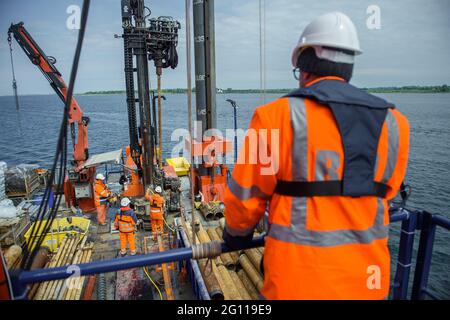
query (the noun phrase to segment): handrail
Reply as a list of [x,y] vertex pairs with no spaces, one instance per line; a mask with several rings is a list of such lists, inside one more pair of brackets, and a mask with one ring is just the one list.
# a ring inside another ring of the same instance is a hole
[[426,295],[434,299],[438,299],[438,297],[428,290],[427,287],[431,264],[436,229],[438,226],[448,230],[450,230],[450,219],[440,215],[435,215],[425,211],[421,212],[421,231],[414,278],[411,300],[415,300],[424,299]]
[[390,222],[395,222],[402,221],[399,246],[398,252],[397,267],[393,283],[393,300],[403,300],[407,299],[407,295],[412,264],[413,246],[414,245],[415,231],[417,228],[417,218],[419,213],[416,211],[410,211],[402,207],[398,208],[394,208],[390,210]]
[[[11,277],[15,299],[26,299],[26,285],[32,283],[56,280],[69,278],[76,273],[80,276],[96,274],[135,268],[140,267],[190,259],[193,258],[193,247],[186,247],[159,252],[125,257],[118,259],[111,259],[86,263],[44,269],[46,268],[26,271],[12,272]],[[264,245],[264,236],[257,236],[249,244],[242,248],[243,249],[258,247]],[[224,253],[234,251],[223,243],[221,245],[221,252]]]
[[[427,295],[434,299],[439,298],[427,289],[428,280],[430,269],[435,233],[437,226],[450,230],[450,219],[440,215],[434,215],[425,211],[412,210],[401,208],[390,208],[390,223],[401,222],[401,227],[397,266],[393,283],[393,300],[399,300],[408,299],[408,289],[413,257],[413,247],[416,230],[420,230],[419,247],[416,262],[411,300],[424,299]],[[160,253],[155,253],[87,263],[83,264],[73,265],[68,270],[68,266],[11,273],[15,297],[17,299],[26,299],[26,284],[66,278],[72,276],[74,267],[78,269],[80,276],[85,275],[115,271],[175,261],[179,261],[192,258],[192,248],[179,248]],[[262,246],[265,239],[261,236],[254,239],[250,247]],[[222,244],[222,252],[229,252],[231,249]]]

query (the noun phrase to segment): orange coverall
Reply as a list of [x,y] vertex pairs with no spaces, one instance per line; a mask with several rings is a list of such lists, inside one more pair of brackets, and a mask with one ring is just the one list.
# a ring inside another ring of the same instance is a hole
[[156,239],[156,234],[164,231],[164,220],[163,214],[164,216],[163,207],[165,202],[164,198],[160,195],[156,193],[151,195],[147,192],[145,196],[148,201],[149,199],[150,205],[150,212],[151,226],[153,234],[153,238]]
[[128,242],[130,249],[132,255],[136,254],[135,231],[135,226],[137,222],[137,218],[135,212],[127,206],[128,207],[122,207],[117,213],[115,219],[115,226],[116,230],[119,230],[120,234],[120,238],[121,254],[125,254]]
[[[374,180],[388,186],[385,197],[371,196],[330,196],[292,197],[275,192],[278,181],[321,181],[342,180],[344,155],[341,135],[332,111],[328,106],[308,98],[283,97],[256,109],[249,127],[260,134],[257,151],[252,148],[255,144],[251,135],[247,133],[225,194],[226,218],[226,232],[236,239],[248,239],[269,205],[269,230],[266,238],[263,263],[265,277],[261,294],[268,299],[382,299],[388,296],[390,277],[390,256],[387,244],[389,223],[388,200],[395,197],[404,178],[407,166],[409,143],[409,125],[407,119],[396,109],[388,109],[378,140]],[[269,152],[269,161],[248,161],[257,158],[260,150]],[[322,77],[306,85],[327,79],[344,81],[335,77]],[[272,139],[275,132],[280,138]]]
[[110,192],[102,180],[96,180],[94,186],[94,196],[95,204],[97,211],[97,218],[98,222],[100,225],[104,225],[106,221],[107,203],[107,197],[111,196],[112,193]]

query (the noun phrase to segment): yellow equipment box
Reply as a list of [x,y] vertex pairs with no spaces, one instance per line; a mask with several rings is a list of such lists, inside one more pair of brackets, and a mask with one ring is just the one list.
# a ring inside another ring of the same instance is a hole
[[178,157],[176,158],[172,158],[166,159],[167,164],[173,167],[178,177],[179,176],[185,176],[188,174],[190,165],[188,161],[183,157]]
[[[48,246],[51,252],[55,252],[64,237],[68,234],[74,234],[78,233],[84,236],[88,233],[89,228],[90,224],[90,220],[85,218],[79,217],[71,217],[67,218],[55,218],[50,228],[41,245],[42,246]],[[41,224],[40,229],[37,236],[34,237],[34,239],[30,239],[32,229],[34,224],[31,225],[28,231],[24,235],[26,243],[28,244],[30,251],[34,248],[44,226],[47,220],[43,220]]]

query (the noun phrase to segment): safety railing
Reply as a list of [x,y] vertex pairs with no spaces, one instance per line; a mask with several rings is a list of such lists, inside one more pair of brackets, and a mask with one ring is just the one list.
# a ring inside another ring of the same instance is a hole
[[438,226],[450,231],[450,219],[439,215],[434,215],[426,211],[410,210],[401,207],[399,208],[391,209],[390,223],[402,221],[401,228],[396,272],[394,277],[392,298],[395,300],[401,300],[408,299],[408,290],[410,282],[410,275],[413,264],[414,243],[416,231],[420,231],[420,235],[419,246],[416,261],[411,299],[416,300],[423,299],[428,296],[435,300],[439,298],[427,288],[432,260],[434,240],[435,240],[435,231]]
[[[434,215],[425,211],[410,210],[403,208],[390,209],[390,223],[401,222],[401,227],[397,266],[393,283],[393,299],[407,299],[409,283],[413,257],[413,248],[416,231],[420,229],[420,239],[416,262],[411,299],[422,299],[427,296],[435,299],[439,298],[427,289],[432,257],[436,228],[441,227],[450,231],[450,219],[439,215]],[[121,270],[183,260],[195,259],[192,248],[179,248],[163,252],[134,256],[117,259],[106,260],[76,265],[80,276]],[[31,283],[62,279],[72,276],[73,268],[69,271],[67,266],[53,268],[14,272],[11,276],[15,299],[26,299],[26,286]],[[264,245],[264,238],[261,236],[254,239],[248,248],[262,246]],[[229,252],[231,249],[222,244],[221,252]]]
[[390,214],[390,223],[399,222],[401,221],[401,225],[400,238],[398,252],[397,267],[392,287],[393,287],[393,300],[402,300],[407,299],[407,295],[411,270],[412,264],[414,239],[415,237],[415,232],[417,228],[417,218],[419,214],[417,211],[410,211],[400,207],[401,208],[391,209]]
[[436,295],[429,291],[427,287],[431,264],[432,264],[433,247],[435,238],[435,234],[437,227],[440,227],[450,231],[450,219],[447,218],[440,215],[435,215],[425,211],[421,213],[421,232],[415,270],[413,286],[411,299],[416,300],[423,299],[427,296],[433,299],[439,299]]

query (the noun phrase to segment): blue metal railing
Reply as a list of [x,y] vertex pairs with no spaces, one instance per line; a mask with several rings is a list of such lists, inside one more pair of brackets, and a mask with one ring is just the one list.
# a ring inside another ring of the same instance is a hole
[[427,295],[433,299],[439,299],[436,295],[429,291],[427,287],[431,264],[432,262],[433,248],[435,237],[435,231],[438,226],[450,231],[450,219],[440,215],[434,215],[426,211],[409,210],[404,208],[396,208],[391,211],[390,221],[395,222],[402,221],[397,266],[393,286],[393,300],[403,300],[408,298],[408,290],[411,268],[412,268],[413,248],[416,230],[420,230],[420,235],[419,246],[416,260],[411,299],[416,300],[424,299]]
[[418,251],[411,299],[415,300],[424,299],[427,295],[433,299],[438,299],[438,297],[428,290],[427,287],[431,264],[432,262],[433,246],[435,238],[435,234],[437,227],[441,227],[449,231],[450,231],[450,219],[439,215],[434,215],[425,211],[421,213],[421,231]]
[[393,286],[393,300],[402,300],[407,299],[407,295],[410,275],[412,264],[413,246],[414,244],[415,232],[417,228],[417,221],[418,211],[409,211],[403,208],[399,208],[397,209],[391,210],[390,223],[402,221],[401,227],[399,247],[398,251],[397,266]]
[[[403,208],[390,209],[390,223],[402,221],[401,228],[397,266],[393,283],[393,300],[408,299],[408,289],[413,257],[413,248],[416,230],[420,230],[420,240],[416,263],[411,299],[422,299],[426,296],[436,299],[437,297],[431,292],[427,288],[436,230],[438,226],[450,231],[450,219],[439,215],[434,215],[425,211],[410,210]],[[192,258],[192,248],[179,248],[163,252],[93,262],[75,265],[81,276],[115,271],[177,261],[188,260]],[[15,299],[26,299],[26,285],[32,283],[69,278],[73,273],[73,266],[69,270],[66,266],[53,268],[17,272],[11,274]],[[264,246],[264,238],[261,236],[254,239],[248,248]],[[231,252],[229,248],[222,244],[222,252]]]
[[[39,269],[27,271],[12,272],[11,279],[15,299],[26,299],[26,288],[27,284],[68,278],[76,272],[80,276],[105,273],[110,272],[141,267],[177,261],[186,260],[193,258],[193,251],[192,247],[173,249],[166,251],[133,256],[124,257],[119,259],[112,259],[74,265],[70,268],[66,266],[43,269]],[[260,236],[253,239],[251,243],[243,249],[264,246],[264,237]],[[221,250],[224,253],[234,251],[222,243]]]

